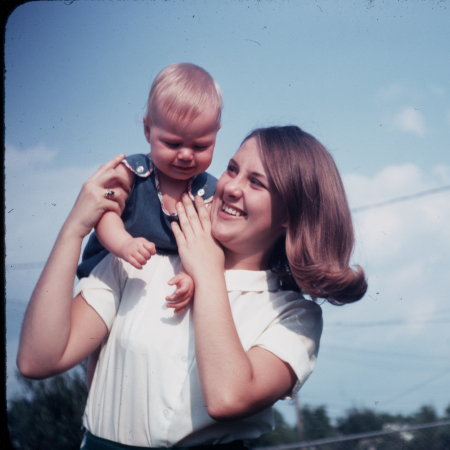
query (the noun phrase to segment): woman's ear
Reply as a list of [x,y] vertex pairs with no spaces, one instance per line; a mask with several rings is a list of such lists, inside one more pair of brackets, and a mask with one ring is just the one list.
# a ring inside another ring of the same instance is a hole
[[150,145],[150,122],[147,116],[143,118],[144,128],[144,133],[147,141]]
[[287,211],[286,210],[283,214],[284,217],[282,222],[281,224],[282,229],[283,227],[283,232],[287,232],[288,224],[289,224],[288,215]]

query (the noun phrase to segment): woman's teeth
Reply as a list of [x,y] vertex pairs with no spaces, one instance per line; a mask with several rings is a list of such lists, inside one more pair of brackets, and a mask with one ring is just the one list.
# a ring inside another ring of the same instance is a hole
[[223,205],[222,210],[228,214],[235,216],[241,216],[242,214],[241,212],[230,207],[226,205]]

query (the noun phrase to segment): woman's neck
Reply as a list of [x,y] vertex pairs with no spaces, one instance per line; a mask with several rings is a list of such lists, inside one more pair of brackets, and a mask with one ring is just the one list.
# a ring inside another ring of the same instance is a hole
[[260,253],[250,254],[245,255],[232,251],[228,249],[224,248],[225,260],[225,270],[245,270],[256,271],[267,270],[269,269],[268,258]]

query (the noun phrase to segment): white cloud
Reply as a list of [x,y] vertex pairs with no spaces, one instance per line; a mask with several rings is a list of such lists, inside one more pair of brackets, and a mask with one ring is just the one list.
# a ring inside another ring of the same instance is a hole
[[57,150],[48,148],[43,145],[41,145],[24,150],[19,150],[6,144],[5,161],[5,167],[12,173],[21,171],[25,169],[30,169],[34,166],[44,165],[52,161],[57,156]]
[[403,85],[397,83],[393,83],[387,87],[381,89],[378,93],[378,97],[384,102],[389,102],[393,100],[395,100],[403,96],[407,90],[406,89]]
[[437,178],[442,180],[444,184],[450,184],[450,167],[445,165],[439,165],[434,167],[433,172],[433,177],[437,177]]
[[393,127],[398,130],[407,132],[411,132],[420,136],[426,135],[425,120],[424,116],[421,111],[415,108],[411,107],[407,107],[403,109],[393,117],[392,122]]
[[374,203],[412,194],[420,191],[437,187],[446,182],[440,182],[439,177],[446,177],[446,171],[450,168],[444,165],[438,166],[434,169],[434,173],[430,178],[436,181],[433,183],[427,182],[427,175],[422,172],[421,168],[412,163],[408,163],[398,166],[388,166],[371,178],[362,175],[350,174],[343,176],[351,208],[369,205]]
[[430,98],[431,97],[444,97],[446,94],[446,88],[435,84],[430,83],[424,87],[416,85],[416,86],[409,84],[396,82],[398,83],[393,83],[380,89],[377,93],[376,98],[383,103],[387,104],[392,103],[390,104],[400,101],[421,102]]
[[[432,129],[434,133],[439,129],[443,116],[445,117],[446,111],[441,109],[441,104],[443,107],[447,91],[445,87],[430,83],[424,86],[410,84],[403,82],[398,82],[385,86],[377,91],[374,99],[378,109],[381,123],[392,130],[415,134],[421,137],[425,136]],[[445,121],[450,122],[450,118],[448,113]]]
[[432,84],[428,86],[428,90],[433,94],[439,97],[441,97],[445,96],[446,92],[446,89],[440,86],[439,86]]
[[58,232],[77,196],[82,184],[94,171],[96,167],[73,167],[55,168],[52,163],[58,152],[42,146],[23,151],[6,145],[5,158],[5,183],[6,259],[8,263],[27,263],[46,260]]
[[[414,324],[419,317],[427,322],[447,306],[448,288],[447,283],[450,260],[450,190],[405,201],[363,211],[354,214],[355,231],[357,239],[356,250],[354,260],[365,268],[369,277],[369,296],[360,303],[358,316],[360,323],[365,315],[367,321],[398,318]],[[347,192],[352,206],[361,206],[413,194],[448,185],[450,166],[440,165],[427,173],[413,163],[400,166],[389,166],[371,178],[358,175],[347,175],[343,177]],[[385,340],[402,339],[422,332],[426,323],[397,329],[392,328],[379,339]]]

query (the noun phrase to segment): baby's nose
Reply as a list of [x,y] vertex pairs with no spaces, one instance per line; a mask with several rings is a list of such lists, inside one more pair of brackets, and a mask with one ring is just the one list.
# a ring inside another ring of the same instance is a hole
[[184,147],[182,148],[181,148],[178,154],[178,158],[180,159],[187,160],[191,160],[193,157],[193,153],[191,149]]

